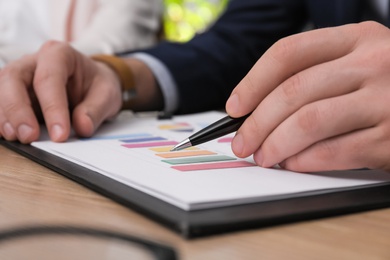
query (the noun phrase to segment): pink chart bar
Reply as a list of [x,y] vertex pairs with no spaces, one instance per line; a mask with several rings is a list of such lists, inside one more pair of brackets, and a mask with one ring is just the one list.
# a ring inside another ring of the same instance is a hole
[[159,147],[164,146],[175,145],[179,143],[175,141],[164,141],[160,142],[153,142],[143,143],[125,144],[121,145],[127,148],[140,148],[155,147]]
[[232,162],[225,162],[215,163],[195,164],[188,165],[172,166],[171,168],[181,171],[189,171],[206,170],[219,169],[232,168],[247,167],[251,167],[256,166],[255,164],[250,162],[244,161],[236,161]]
[[224,137],[226,138],[222,138],[218,140],[218,143],[231,143],[233,139],[233,137]]

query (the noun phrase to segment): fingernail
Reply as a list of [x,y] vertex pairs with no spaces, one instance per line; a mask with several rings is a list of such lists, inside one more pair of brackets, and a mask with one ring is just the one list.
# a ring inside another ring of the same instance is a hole
[[18,136],[21,141],[25,141],[26,140],[30,137],[33,131],[33,129],[29,126],[25,124],[23,124],[18,127]]
[[4,135],[4,137],[9,138],[7,139],[11,139],[14,138],[15,134],[15,132],[13,128],[9,122],[6,122],[3,127]]
[[226,104],[226,109],[229,115],[230,114],[237,114],[239,111],[239,98],[237,94],[233,94],[228,100]]
[[264,158],[263,154],[261,149],[260,149],[256,151],[254,155],[254,159],[257,165],[262,166],[263,166]]
[[235,154],[237,155],[241,155],[243,152],[244,144],[244,140],[241,134],[239,132],[233,139],[232,144],[232,148]]
[[52,126],[50,135],[52,140],[55,141],[56,141],[60,140],[63,134],[63,130],[61,126],[57,124],[56,124]]

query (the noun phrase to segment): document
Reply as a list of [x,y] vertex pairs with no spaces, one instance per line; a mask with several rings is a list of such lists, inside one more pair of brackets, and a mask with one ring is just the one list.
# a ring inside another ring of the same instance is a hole
[[251,157],[245,158],[238,158],[231,152],[231,141],[234,133],[206,143],[180,151],[170,152],[172,147],[193,133],[227,115],[220,112],[210,112],[180,116],[176,116],[171,119],[158,120],[154,113],[134,114],[126,110],[113,120],[104,124],[92,138],[79,138],[75,136],[63,143],[53,143],[45,135],[38,141],[31,144],[35,147],[79,165],[162,200],[184,210],[188,211],[243,204],[284,199],[317,194],[323,194],[340,190],[348,190],[390,182],[390,173],[377,171],[373,173],[369,171],[361,170],[314,173],[303,173],[293,172],[276,168],[272,169],[267,169],[257,166]]

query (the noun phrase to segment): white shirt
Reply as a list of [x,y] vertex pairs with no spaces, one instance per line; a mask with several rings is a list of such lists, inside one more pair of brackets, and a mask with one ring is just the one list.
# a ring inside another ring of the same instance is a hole
[[69,41],[76,49],[86,54],[104,53],[109,54],[117,52],[150,46],[156,42],[156,36],[159,29],[162,10],[162,0],[40,0],[0,0],[0,59],[5,63],[18,58],[25,54],[35,52],[47,40]]

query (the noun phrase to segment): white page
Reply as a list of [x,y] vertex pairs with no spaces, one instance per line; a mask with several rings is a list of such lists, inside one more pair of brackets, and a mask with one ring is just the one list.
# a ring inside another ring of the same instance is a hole
[[[178,132],[170,130],[160,130],[161,125],[167,124],[186,123],[196,131],[226,115],[219,112],[208,112],[206,113],[175,117],[171,120],[157,120],[154,116],[137,117],[130,113],[123,113],[116,119],[102,126],[93,138],[89,140],[82,140],[74,138],[64,143],[54,143],[43,139],[31,145],[83,166],[186,210],[200,209],[245,203],[271,200],[317,193],[329,192],[335,189],[351,189],[367,185],[379,184],[390,181],[390,174],[385,172],[374,173],[366,171],[357,171],[307,174],[275,169],[266,169],[256,166],[251,167],[205,170],[191,171],[184,172],[174,169],[153,151],[148,148],[125,148],[120,140],[127,138],[115,138],[116,136],[142,133],[180,142],[194,132]],[[230,143],[219,143],[217,139],[198,146],[203,150],[215,152],[219,155],[228,155],[240,161],[243,160],[235,157],[231,150]],[[252,158],[246,158],[245,161],[253,162]],[[111,139],[100,139],[98,138],[111,137]]]

